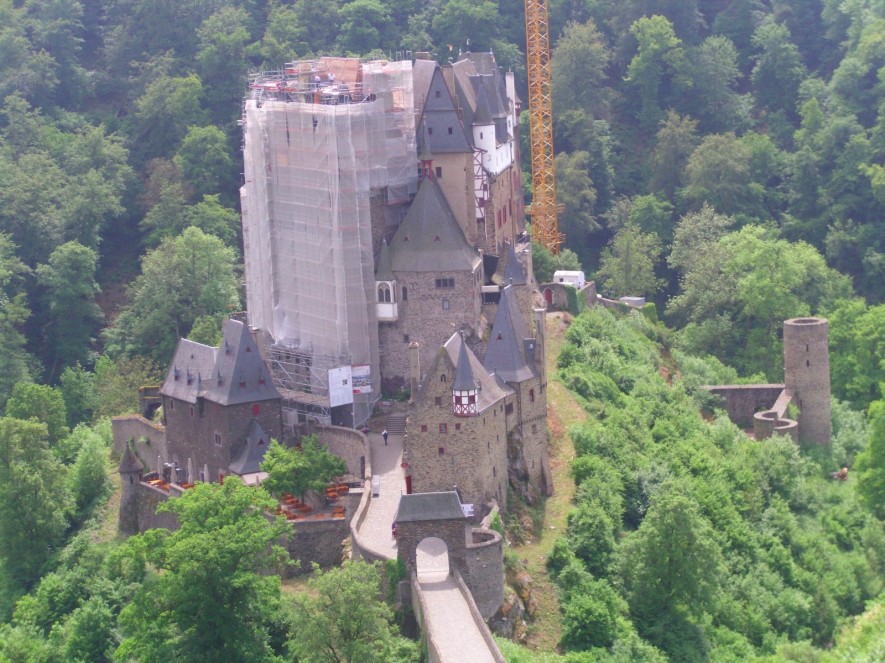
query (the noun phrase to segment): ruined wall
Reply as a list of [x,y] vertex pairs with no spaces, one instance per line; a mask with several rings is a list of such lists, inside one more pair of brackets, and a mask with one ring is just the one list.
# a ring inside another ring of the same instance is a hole
[[546,391],[539,376],[510,386],[517,392],[517,409],[521,434],[519,442],[525,465],[524,469],[532,486],[541,493],[548,494],[552,486],[548,487],[544,469],[548,462],[548,446],[546,418],[547,414],[547,406]]
[[737,425],[745,429],[754,426],[754,413],[769,410],[776,401],[784,388],[784,384],[756,384],[754,385],[727,385],[705,386],[704,388],[715,394],[723,397],[725,401],[724,406],[729,418]]

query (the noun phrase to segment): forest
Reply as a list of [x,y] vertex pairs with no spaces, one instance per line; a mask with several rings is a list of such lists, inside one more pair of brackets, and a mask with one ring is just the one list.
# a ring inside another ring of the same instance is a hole
[[[560,375],[596,420],[574,432],[576,507],[549,571],[560,587],[567,660],[880,660],[881,629],[885,502],[885,41],[885,4],[880,0],[549,0],[557,186],[564,251],[554,256],[535,246],[535,267],[541,280],[558,267],[582,267],[606,296],[641,295],[654,302],[657,321],[594,312],[576,320],[560,362]],[[523,2],[485,0],[0,0],[0,477],[0,661],[210,660],[205,639],[225,633],[223,627],[194,636],[203,597],[174,580],[202,567],[226,572],[244,598],[227,617],[251,623],[240,641],[222,639],[224,660],[320,660],[294,632],[331,633],[352,644],[340,660],[413,660],[416,651],[396,634],[378,570],[355,566],[316,577],[317,595],[369,588],[380,597],[362,631],[342,635],[344,604],[294,605],[263,572],[280,560],[242,552],[264,550],[277,533],[248,523],[247,497],[202,491],[181,511],[218,508],[216,524],[233,532],[228,559],[200,560],[195,542],[216,535],[197,522],[179,534],[119,542],[106,527],[114,507],[108,417],[134,410],[136,387],[159,378],[180,336],[214,344],[224,315],[243,306],[239,197],[242,99],[250,73],[322,53],[395,58],[426,50],[443,63],[466,50],[491,50],[500,64],[515,71],[521,98],[526,99]],[[781,381],[781,321],[809,313],[829,318],[835,440],[826,453],[780,444],[749,444],[721,417],[705,424],[696,412],[711,405],[697,386],[714,381]],[[668,576],[654,552],[668,545],[687,572],[652,596],[641,589]],[[527,202],[531,197],[526,113],[523,118],[523,171]],[[826,480],[828,470],[848,464],[853,480],[837,485]],[[532,656],[518,648],[510,660]],[[154,614],[163,605],[185,608]]]

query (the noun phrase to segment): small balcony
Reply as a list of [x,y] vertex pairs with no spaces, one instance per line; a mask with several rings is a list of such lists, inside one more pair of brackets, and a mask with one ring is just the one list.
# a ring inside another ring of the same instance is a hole
[[384,322],[392,322],[398,320],[398,304],[395,302],[376,302],[376,316],[379,321]]

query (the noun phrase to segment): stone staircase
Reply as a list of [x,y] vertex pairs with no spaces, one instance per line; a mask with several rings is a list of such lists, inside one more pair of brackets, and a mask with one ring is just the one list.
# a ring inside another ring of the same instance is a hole
[[386,428],[389,434],[394,435],[400,435],[404,434],[406,426],[406,415],[402,413],[393,413],[387,416],[386,424]]

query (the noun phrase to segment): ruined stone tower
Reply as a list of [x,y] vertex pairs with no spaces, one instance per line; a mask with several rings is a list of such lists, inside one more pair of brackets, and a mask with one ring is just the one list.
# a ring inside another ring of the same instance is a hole
[[793,401],[799,407],[800,413],[798,418],[800,435],[803,439],[819,444],[828,445],[831,439],[830,379],[828,353],[828,320],[816,317],[803,317],[785,320],[783,330],[785,387],[793,392]]

